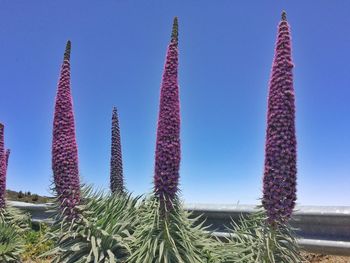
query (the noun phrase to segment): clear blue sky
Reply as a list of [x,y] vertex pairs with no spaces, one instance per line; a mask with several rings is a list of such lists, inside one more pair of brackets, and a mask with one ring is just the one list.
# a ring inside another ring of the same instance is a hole
[[158,112],[159,90],[166,49],[170,37],[172,20],[175,15],[179,17],[180,29],[180,75],[182,130],[181,188],[185,202],[216,203],[243,203],[254,204],[261,195],[268,83],[277,28],[281,11],[285,8],[292,29],[295,84],[297,104],[298,170],[298,203],[302,205],[350,205],[349,191],[350,179],[350,26],[350,0],[329,1],[275,0],[263,1],[201,0],[163,1],[159,0],[49,1],[45,0],[27,1],[0,0],[0,119],[6,126],[6,145],[12,150],[8,174],[8,189],[25,190],[47,195],[51,178],[51,144],[54,100],[66,39],[72,40],[72,83],[81,174],[84,182],[107,188],[109,184],[110,124],[112,106],[117,106],[119,110],[126,184],[128,189],[136,194],[149,192],[152,188],[156,126]]

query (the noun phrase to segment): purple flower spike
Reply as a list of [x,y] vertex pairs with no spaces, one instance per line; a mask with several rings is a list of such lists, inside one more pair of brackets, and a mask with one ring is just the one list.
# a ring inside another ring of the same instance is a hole
[[75,125],[74,120],[73,105],[70,86],[70,60],[71,42],[68,40],[66,47],[63,64],[62,65],[56,98],[53,128],[52,157],[52,166],[54,177],[55,189],[60,201],[61,208],[66,210],[66,214],[70,217],[75,217],[75,206],[80,203],[80,188],[78,162],[78,153],[75,132]]
[[5,207],[6,185],[6,177],[7,167],[6,162],[7,160],[4,145],[4,126],[1,122],[0,124],[0,209],[6,208]]
[[120,194],[124,193],[123,173],[122,158],[121,145],[120,132],[118,116],[117,110],[114,106],[112,114],[112,132],[111,149],[110,172],[110,186],[112,193],[115,193]]
[[286,19],[286,13],[283,12],[281,21],[278,27],[278,32],[274,58],[269,88],[267,123],[265,154],[265,165],[263,183],[263,198],[262,203],[267,212],[269,223],[273,224],[287,221],[290,217],[295,206],[296,196],[296,179],[297,171],[296,162],[297,148],[295,129],[295,97],[293,85],[293,66],[291,54],[291,39],[289,25]]
[[160,104],[158,122],[156,148],[155,160],[154,191],[156,196],[162,201],[170,201],[174,199],[178,190],[180,159],[180,108],[179,97],[178,74],[178,22],[176,16],[174,19],[171,41],[168,47],[162,81],[160,97]]

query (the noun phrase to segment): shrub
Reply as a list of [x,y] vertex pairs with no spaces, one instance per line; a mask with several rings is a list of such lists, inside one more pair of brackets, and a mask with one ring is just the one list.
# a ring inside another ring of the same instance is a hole
[[20,256],[23,251],[23,241],[20,235],[16,230],[16,229],[13,225],[3,222],[0,221],[0,262],[18,262],[20,258]]
[[21,199],[24,197],[24,193],[21,191],[19,191],[17,196],[20,200]]
[[0,209],[0,222],[2,222],[6,224],[11,225],[19,232],[22,233],[28,230],[30,225],[30,215],[26,213],[24,213],[20,210],[11,206],[7,205],[5,209]]
[[140,262],[144,263],[163,262],[185,262],[183,263],[219,262],[219,255],[213,251],[220,245],[210,238],[210,234],[205,232],[206,229],[202,227],[203,223],[199,223],[199,218],[191,218],[189,213],[184,210],[178,200],[172,201],[172,209],[167,212],[167,219],[162,215],[161,204],[158,198],[150,197],[141,206],[139,214],[140,225],[136,229],[134,235],[134,240],[132,247],[133,252],[128,261],[133,263]]
[[[36,262],[42,254],[46,253],[52,249],[54,244],[52,240],[46,240],[46,234],[52,230],[48,226],[44,224],[40,224],[39,229],[38,231],[30,230],[26,231],[24,235],[24,240],[25,244],[24,247],[24,251],[21,256],[22,260],[32,260]],[[45,258],[42,259],[45,260]]]
[[5,209],[0,209],[0,262],[18,262],[20,255],[23,251],[23,233],[28,230],[29,222],[29,217],[25,214],[18,210],[7,205]]
[[[276,262],[293,263],[303,262],[303,259],[299,251],[299,250],[294,233],[290,226],[286,223],[280,224],[276,227],[269,224],[267,213],[259,207],[259,211],[245,217],[242,216],[239,224],[232,222],[231,236],[228,240],[228,244],[224,245],[222,253],[226,258],[225,262],[229,263],[238,262],[249,263],[253,262],[266,263]],[[241,254],[232,253],[232,251],[236,251],[238,248]]]
[[101,192],[97,193],[93,193],[90,187],[82,191],[83,204],[78,207],[79,216],[73,220],[69,220],[63,211],[57,217],[51,233],[49,233],[47,238],[56,241],[56,247],[44,255],[49,255],[53,256],[53,262],[64,262],[68,263],[85,262],[119,262],[125,260],[130,253],[130,243],[132,239],[132,235],[138,223],[138,213],[136,205],[138,198],[134,199],[129,195],[120,195],[116,194],[106,195]]
[[34,194],[32,197],[32,201],[36,202],[36,200],[37,202],[39,198],[37,194]]

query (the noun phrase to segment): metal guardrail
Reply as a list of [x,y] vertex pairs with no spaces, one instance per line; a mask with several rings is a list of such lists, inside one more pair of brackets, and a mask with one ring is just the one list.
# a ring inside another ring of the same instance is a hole
[[52,223],[52,219],[51,219],[54,214],[52,210],[52,204],[48,203],[44,204],[35,204],[23,202],[13,201],[8,201],[8,204],[14,207],[29,213],[31,215],[32,223],[37,224],[42,223],[46,223],[50,224]]
[[[333,255],[350,255],[350,207],[342,206],[331,207],[327,206],[300,206],[295,209],[292,220],[290,222],[291,226],[296,229],[296,233],[298,237],[298,243],[305,251]],[[201,215],[201,213],[206,220],[205,224],[219,236],[223,236],[228,235],[226,226],[230,226],[232,220],[239,222],[240,216],[249,214],[256,211],[255,206],[247,205],[226,205],[190,204],[184,206],[187,210],[192,211],[194,216]]]
[[[291,223],[292,227],[297,229],[296,233],[298,236],[298,243],[305,251],[317,253],[339,255],[350,255],[350,207],[345,207],[339,206],[335,207],[321,206],[300,206],[295,209]],[[219,236],[224,236],[229,234],[226,227],[231,225],[231,220],[238,222],[241,215],[246,215],[255,211],[255,206],[247,205],[228,205],[188,204],[184,206],[187,210],[192,211],[194,216],[201,215],[206,219],[205,224],[209,226]],[[34,223],[45,222],[50,223],[50,217],[53,213],[49,204],[32,204],[20,202],[8,202],[13,206],[26,211],[32,215],[32,219]]]

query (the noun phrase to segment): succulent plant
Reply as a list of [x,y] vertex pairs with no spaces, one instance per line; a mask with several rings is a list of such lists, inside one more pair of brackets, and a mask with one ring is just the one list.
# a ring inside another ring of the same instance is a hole
[[22,239],[20,233],[17,232],[15,227],[13,225],[5,223],[0,221],[0,262],[4,263],[11,262],[21,262],[20,259],[21,254],[24,250],[23,240]]
[[167,202],[174,199],[178,190],[180,159],[180,111],[179,96],[178,73],[178,21],[175,16],[170,43],[168,47],[162,81],[160,96],[160,101],[156,145],[155,163],[154,184],[154,194],[162,201],[169,205],[172,202]]
[[155,172],[154,177],[154,193],[142,203],[139,213],[138,213],[140,224],[135,230],[134,237],[132,244],[132,253],[128,261],[132,263],[177,262],[189,263],[214,262],[218,262],[216,256],[213,252],[214,243],[197,218],[191,218],[191,214],[184,210],[182,204],[177,195],[178,189],[180,157],[180,118],[179,89],[177,77],[178,69],[178,21],[175,17],[171,37],[171,41],[168,47],[161,88],[156,148]]
[[61,219],[67,216],[62,212],[57,215],[57,219],[47,237],[48,240],[54,240],[56,244],[52,250],[42,256],[52,256],[52,262],[63,262],[67,263],[92,262],[110,263],[115,262],[125,262],[131,251],[129,247],[132,239],[132,234],[139,223],[137,206],[138,198],[133,198],[129,195],[115,193],[108,195],[102,192],[94,192],[91,187],[83,187],[81,194],[82,196],[82,204],[77,208],[79,211],[79,217],[71,221]]
[[159,199],[153,196],[144,201],[141,206],[138,216],[140,222],[133,235],[134,241],[131,247],[132,253],[127,262],[134,263],[174,262],[193,263],[215,263],[219,262],[219,256],[214,252],[217,247],[217,243],[211,237],[207,229],[202,226],[204,222],[200,222],[199,217],[195,218],[188,212],[184,210],[181,203],[175,198],[172,202],[171,210],[168,211],[167,219],[165,221],[161,208],[162,204]]
[[120,194],[125,192],[124,191],[123,173],[122,158],[121,145],[120,132],[118,116],[117,110],[114,106],[112,114],[112,128],[111,149],[110,172],[110,184],[111,192]]
[[30,215],[29,213],[25,213],[21,210],[11,206],[12,205],[7,205],[5,208],[0,210],[0,223],[2,223],[13,227],[18,233],[22,233],[28,230],[30,225]]
[[23,236],[29,229],[30,218],[29,215],[24,213],[20,210],[11,206],[12,205],[6,205],[6,207],[0,209],[0,262],[6,263],[21,262],[20,258],[24,250],[24,245]]
[[269,223],[283,222],[289,219],[295,206],[296,196],[296,180],[297,170],[296,163],[297,153],[295,127],[295,97],[293,83],[293,66],[291,52],[291,39],[289,25],[286,18],[286,13],[283,12],[281,21],[278,27],[278,31],[269,89],[266,139],[265,154],[265,166],[263,182],[263,198],[262,203],[267,212]]
[[239,223],[232,221],[230,236],[223,246],[222,245],[221,253],[224,258],[223,262],[228,263],[240,262],[245,263],[257,262],[262,263],[280,262],[289,263],[304,262],[300,253],[300,249],[297,243],[294,231],[288,223],[281,224],[276,228],[268,222],[266,211],[259,207],[258,211],[248,215],[241,216]]
[[55,189],[60,201],[61,207],[69,217],[75,217],[75,208],[80,202],[80,185],[78,163],[78,152],[75,133],[75,128],[72,98],[70,84],[70,60],[71,42],[68,40],[66,47],[56,97],[54,118],[53,125],[52,158],[52,166],[54,178]]

